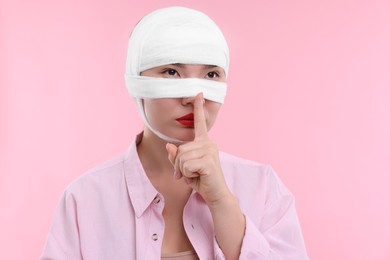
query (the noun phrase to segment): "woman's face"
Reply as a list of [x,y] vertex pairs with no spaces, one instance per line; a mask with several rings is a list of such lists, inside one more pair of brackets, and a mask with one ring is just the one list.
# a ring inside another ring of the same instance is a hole
[[[194,97],[187,98],[172,98],[150,99],[144,99],[144,105],[145,113],[152,127],[158,131],[170,137],[185,141],[190,141],[194,139],[194,133],[193,120],[194,102]],[[209,65],[181,64],[170,64],[152,68],[141,72],[142,76],[165,78],[198,78],[224,82],[226,81],[226,76],[224,70],[220,67]],[[212,102],[214,101],[205,100],[204,109],[207,127],[209,131],[214,123],[221,105],[220,103]],[[149,131],[149,129],[145,129],[145,131]]]

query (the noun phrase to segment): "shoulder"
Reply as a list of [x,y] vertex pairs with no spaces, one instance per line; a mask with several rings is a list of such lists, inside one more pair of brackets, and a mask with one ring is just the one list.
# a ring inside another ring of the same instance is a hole
[[294,201],[294,196],[283,183],[271,165],[248,160],[226,153],[220,152],[220,157],[221,165],[227,185],[238,201],[243,212],[258,224],[259,219],[262,219],[265,212],[270,212],[269,209],[282,210],[289,207]]
[[225,152],[220,151],[219,156],[220,154],[220,161],[223,168],[229,173],[245,172],[248,174],[263,175],[267,175],[272,174],[272,168],[270,165],[261,163],[254,161],[245,159]]
[[114,189],[119,188],[124,181],[124,162],[125,158],[124,154],[121,154],[105,161],[91,168],[83,173],[66,187],[65,192],[67,195],[88,197],[101,192],[105,190],[109,191]]
[[260,191],[266,193],[277,193],[281,195],[290,195],[290,191],[285,186],[271,165],[249,160],[232,155],[224,152],[220,152],[220,159],[225,178],[229,186],[234,190],[240,190],[246,192],[250,191],[256,192]]

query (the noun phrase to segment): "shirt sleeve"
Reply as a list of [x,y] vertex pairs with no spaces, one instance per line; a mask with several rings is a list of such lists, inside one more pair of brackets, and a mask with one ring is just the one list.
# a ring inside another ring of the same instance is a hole
[[66,260],[70,259],[75,260],[82,259],[80,251],[80,243],[77,219],[77,205],[73,195],[65,191],[56,208],[53,220],[46,242],[43,252],[40,259],[43,260]]
[[283,259],[299,260],[308,259],[299,221],[296,211],[294,198],[290,191],[286,188],[272,168],[268,165],[267,172],[266,198],[261,220],[252,219],[246,215],[246,228],[241,250],[240,259],[270,259],[274,260]]
[[268,230],[262,233],[256,225],[246,216],[246,229],[241,250],[240,259],[267,259],[278,260],[293,259],[300,260],[309,259],[306,252],[298,222],[294,222],[294,221],[290,214],[295,214],[292,212],[288,212],[285,218],[284,216]]
[[[247,260],[251,259],[255,260],[302,260],[309,259],[306,250],[298,218],[295,207],[295,201],[293,196],[289,190],[285,187],[271,167],[268,170],[266,203],[262,213],[261,219],[253,219],[248,215],[244,213],[246,221],[246,227],[241,249],[240,260]],[[214,250],[216,259],[226,259],[214,238]]]

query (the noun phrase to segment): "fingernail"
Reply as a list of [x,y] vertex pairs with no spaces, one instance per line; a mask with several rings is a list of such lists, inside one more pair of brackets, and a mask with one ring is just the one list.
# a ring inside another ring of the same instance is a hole
[[205,104],[205,99],[203,97],[203,104]]

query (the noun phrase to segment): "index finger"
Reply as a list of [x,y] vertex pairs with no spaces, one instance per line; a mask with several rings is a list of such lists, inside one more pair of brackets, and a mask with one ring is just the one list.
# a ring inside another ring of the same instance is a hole
[[207,137],[208,137],[207,127],[205,115],[203,106],[204,104],[203,93],[199,93],[195,98],[194,107],[194,123],[195,139],[201,139]]

